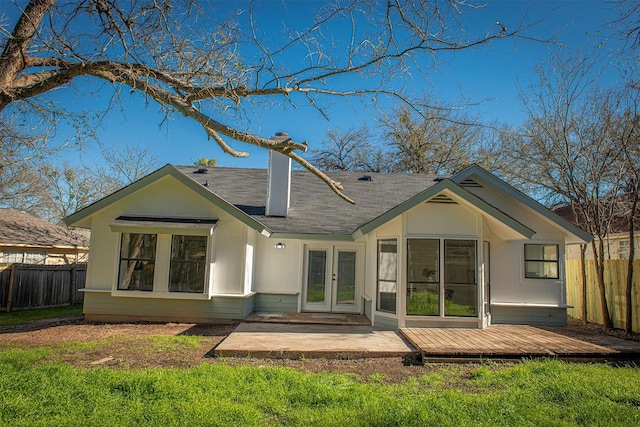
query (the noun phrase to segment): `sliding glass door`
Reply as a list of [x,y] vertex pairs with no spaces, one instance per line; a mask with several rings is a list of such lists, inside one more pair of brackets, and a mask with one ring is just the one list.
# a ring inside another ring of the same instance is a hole
[[407,239],[407,286],[406,315],[433,316],[476,317],[478,312],[477,279],[477,252],[475,240],[444,239]]

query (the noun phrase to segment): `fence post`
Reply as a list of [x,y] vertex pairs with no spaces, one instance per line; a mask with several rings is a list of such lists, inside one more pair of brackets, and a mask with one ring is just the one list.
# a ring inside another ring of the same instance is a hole
[[6,311],[10,312],[11,308],[12,300],[13,289],[15,277],[15,264],[12,264],[10,268],[10,277],[9,282],[8,293]]
[[75,296],[75,290],[76,268],[76,264],[72,264],[70,271],[71,276],[69,282],[70,291],[69,294],[69,305],[73,305],[74,304]]

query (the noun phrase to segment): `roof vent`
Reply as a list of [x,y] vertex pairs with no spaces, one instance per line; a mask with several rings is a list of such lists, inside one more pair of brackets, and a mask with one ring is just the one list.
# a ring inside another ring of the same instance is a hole
[[460,186],[465,187],[482,188],[482,185],[478,183],[472,179],[470,178],[469,178],[462,180],[459,184]]
[[446,179],[442,177],[436,177],[436,178],[432,180],[435,182],[440,182]]
[[451,204],[457,204],[455,201],[444,194],[439,194],[434,197],[428,201],[428,203],[432,203]]
[[206,174],[208,173],[208,169],[206,168],[201,168],[197,169],[194,173],[201,174]]
[[372,181],[372,179],[371,175],[364,175],[359,178],[358,177],[358,181]]

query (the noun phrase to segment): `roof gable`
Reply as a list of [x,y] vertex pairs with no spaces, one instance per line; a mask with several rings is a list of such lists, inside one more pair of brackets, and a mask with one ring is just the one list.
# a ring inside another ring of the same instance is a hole
[[454,182],[461,183],[472,181],[477,183],[479,181],[483,182],[503,192],[510,197],[522,203],[537,213],[550,222],[574,236],[580,241],[589,242],[592,240],[592,236],[583,230],[569,222],[541,204],[525,194],[479,166],[474,164],[451,177]]
[[172,165],[167,165],[106,197],[99,200],[79,211],[69,216],[64,220],[67,225],[72,225],[82,227],[88,227],[90,223],[90,218],[99,211],[124,198],[138,191],[164,177],[169,176],[174,178],[227,213],[259,232],[265,234],[270,234],[270,230],[264,225],[237,207],[223,199],[205,187],[190,179]]
[[431,199],[437,198],[445,192],[447,192],[464,201],[481,211],[491,216],[526,238],[531,238],[536,232],[533,230],[461,187],[453,181],[449,179],[445,179],[408,200],[390,210],[383,215],[358,228],[354,234],[354,238],[368,233],[394,218],[416,206]]

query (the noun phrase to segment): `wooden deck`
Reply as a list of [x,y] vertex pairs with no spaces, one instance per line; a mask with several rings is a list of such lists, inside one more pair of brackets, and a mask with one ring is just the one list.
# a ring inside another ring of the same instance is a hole
[[427,328],[403,328],[399,331],[411,344],[419,350],[424,361],[453,360],[502,359],[549,357],[567,360],[582,360],[586,361],[605,360],[640,360],[640,343],[626,340],[562,328],[540,328],[528,326],[492,326],[485,329]]

